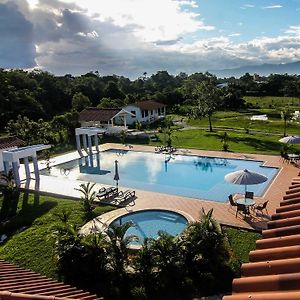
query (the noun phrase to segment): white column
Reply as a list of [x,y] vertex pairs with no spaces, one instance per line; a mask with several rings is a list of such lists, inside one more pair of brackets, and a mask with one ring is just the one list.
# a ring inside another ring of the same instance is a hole
[[99,145],[98,136],[96,133],[94,136],[94,141],[97,153],[98,151],[99,153]]
[[12,162],[13,173],[14,175],[15,184],[18,186],[20,186],[20,182],[19,169],[19,161],[16,161]]
[[94,153],[92,151],[92,139],[90,135],[88,135],[88,140],[89,154],[90,154]]
[[86,134],[82,134],[83,143],[84,149],[87,153],[88,152],[87,149],[87,135]]
[[25,157],[24,160],[24,164],[26,176],[26,179],[30,179],[30,172],[29,161],[28,157]]
[[98,152],[96,155],[96,159],[97,167],[100,171],[100,156]]
[[93,155],[89,155],[89,167],[94,167]]
[[75,134],[77,135],[75,136],[76,138],[76,142],[77,150],[81,157],[82,156],[83,156],[81,148],[80,135]]
[[122,117],[124,118],[124,126],[126,130],[127,128],[127,123],[126,116]]
[[38,180],[40,179],[39,174],[38,163],[36,153],[33,157],[32,155],[32,159],[34,168],[35,179]]
[[5,174],[8,175],[10,168],[9,162],[7,161],[3,161],[4,171]]

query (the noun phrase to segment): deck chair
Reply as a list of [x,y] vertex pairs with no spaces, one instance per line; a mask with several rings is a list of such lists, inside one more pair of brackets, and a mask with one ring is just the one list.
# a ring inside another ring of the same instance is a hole
[[[114,199],[113,203],[117,205],[121,205],[125,202],[133,198],[134,196],[135,198],[135,191],[125,190],[127,191],[120,191],[116,197]],[[130,203],[129,205],[131,205]]]
[[104,199],[110,198],[111,197],[117,194],[118,194],[118,188],[114,187],[111,187],[107,188],[103,187],[99,189],[98,193],[96,193],[96,197],[100,200],[103,198]]
[[267,209],[267,205],[269,201],[266,201],[262,204],[257,205],[256,204],[255,209],[261,212],[264,210],[265,210],[267,214],[269,214]]

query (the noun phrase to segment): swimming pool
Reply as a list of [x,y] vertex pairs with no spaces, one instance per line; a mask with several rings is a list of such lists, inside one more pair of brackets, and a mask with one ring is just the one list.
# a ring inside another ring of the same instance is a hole
[[164,210],[145,210],[127,214],[116,219],[116,220],[111,223],[119,226],[128,222],[132,222],[134,225],[127,230],[126,236],[134,235],[139,237],[139,242],[132,242],[132,244],[141,244],[145,238],[152,238],[157,239],[159,231],[163,231],[173,236],[179,235],[185,228],[188,223],[187,219],[180,214],[175,212]]
[[254,192],[256,196],[262,196],[265,190],[278,172],[277,168],[266,167],[262,166],[262,161],[218,158],[210,158],[201,156],[187,155],[173,155],[145,152],[111,150],[107,150],[91,156],[78,159],[54,166],[49,174],[47,170],[41,170],[40,174],[45,175],[99,183],[106,185],[114,185],[114,161],[118,160],[120,182],[120,186],[132,189],[137,189],[194,198],[211,200],[221,202],[226,202],[230,193],[244,193],[244,186],[235,185],[225,182],[224,176],[231,172],[243,169],[251,170],[265,175],[268,179],[264,184],[253,185],[248,189]]

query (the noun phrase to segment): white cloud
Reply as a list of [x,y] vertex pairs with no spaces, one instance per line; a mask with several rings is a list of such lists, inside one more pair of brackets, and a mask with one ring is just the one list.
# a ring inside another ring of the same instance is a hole
[[300,35],[300,26],[290,26],[285,32],[285,33],[292,34]]
[[244,9],[253,8],[256,6],[252,4],[245,4],[241,7],[239,8]]
[[[215,30],[205,20],[199,19],[199,15],[193,12],[193,6],[198,4],[192,0],[106,0],[80,0],[76,1],[66,0],[42,0],[38,3],[32,0],[29,6],[24,5],[24,0],[0,0],[11,3],[10,8],[14,14],[19,15],[12,28],[10,21],[6,21],[9,26],[2,26],[7,39],[11,36],[18,36],[14,29],[21,31],[27,21],[27,35],[19,35],[28,38],[28,48],[31,52],[30,61],[26,60],[24,55],[16,54],[11,61],[24,60],[24,65],[32,67],[35,61],[38,66],[56,74],[63,74],[70,73],[77,75],[93,70],[99,70],[101,74],[115,74],[128,76],[132,78],[138,77],[145,71],[149,74],[165,69],[174,74],[183,71],[189,73],[217,69],[233,68],[242,65],[300,60],[300,26],[290,26],[281,36],[273,37],[264,36],[240,43],[234,42],[234,37],[240,35],[239,30],[230,34],[220,28],[214,31],[215,37],[200,37],[201,30]],[[7,57],[17,48],[23,50],[21,45],[13,43],[10,48],[1,44]],[[18,62],[18,66],[24,66]]]
[[[182,9],[183,5],[195,8],[197,5],[196,1],[184,0],[185,1],[175,0],[151,0],[112,0],[106,1],[84,0],[77,0],[76,4],[86,10],[90,16],[104,22],[109,21],[118,26],[124,27],[130,25],[135,26],[134,34],[139,38],[146,42],[151,42],[161,40],[171,40],[176,39],[184,34],[194,32],[198,30],[214,30],[213,26],[206,25],[203,21],[197,19],[200,15],[191,11]],[[61,0],[66,3],[72,3],[72,0]]]
[[264,9],[274,9],[281,8],[284,6],[280,5],[273,5],[269,6],[261,7]]

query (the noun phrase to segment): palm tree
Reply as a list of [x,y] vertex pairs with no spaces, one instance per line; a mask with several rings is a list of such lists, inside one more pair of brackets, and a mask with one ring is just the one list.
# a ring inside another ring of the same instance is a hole
[[121,276],[125,273],[125,271],[128,261],[128,247],[131,242],[138,240],[138,237],[133,235],[126,236],[126,233],[129,228],[133,226],[134,223],[128,222],[121,225],[117,225],[113,224],[109,227],[107,231],[107,235],[109,239],[109,251],[111,259],[111,267],[115,273]]
[[75,190],[77,190],[82,194],[82,198],[81,196],[83,207],[85,212],[89,213],[93,210],[92,205],[92,204],[96,197],[96,193],[93,189],[95,185],[95,183],[91,184],[89,181],[87,184],[80,184],[80,188],[79,189],[75,188]]
[[162,231],[157,234],[159,235],[157,239],[153,241],[152,245],[152,249],[154,264],[154,270],[156,270],[156,275],[159,283],[160,289],[160,293],[166,298],[168,295],[168,299],[183,299],[188,298],[187,285],[187,271],[183,255],[182,245],[177,238],[165,232]]

